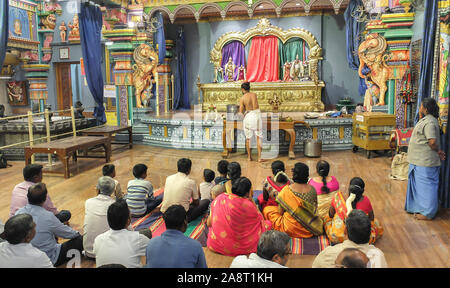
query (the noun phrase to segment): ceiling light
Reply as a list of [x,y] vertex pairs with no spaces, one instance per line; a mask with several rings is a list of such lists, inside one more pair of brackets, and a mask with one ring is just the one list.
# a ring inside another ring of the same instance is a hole
[[131,21],[129,22],[128,23],[128,27],[130,28],[134,28],[135,24],[136,23]]
[[108,41],[104,43],[106,44],[104,45],[109,46],[114,44],[114,42],[110,41]]

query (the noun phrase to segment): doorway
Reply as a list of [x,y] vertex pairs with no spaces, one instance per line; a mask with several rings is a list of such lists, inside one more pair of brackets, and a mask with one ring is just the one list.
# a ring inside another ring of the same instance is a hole
[[[57,99],[57,106],[55,110],[63,110],[70,109],[76,102],[81,100],[81,69],[80,62],[66,62],[62,63],[55,63],[56,77]],[[60,113],[60,115],[70,116],[70,112],[63,112],[65,113]]]

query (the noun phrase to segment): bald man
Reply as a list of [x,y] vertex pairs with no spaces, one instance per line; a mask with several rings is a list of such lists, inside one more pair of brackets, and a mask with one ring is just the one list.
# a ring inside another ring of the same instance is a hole
[[368,257],[363,252],[358,249],[354,248],[345,248],[337,257],[335,263],[336,268],[367,268],[367,265],[369,261]]

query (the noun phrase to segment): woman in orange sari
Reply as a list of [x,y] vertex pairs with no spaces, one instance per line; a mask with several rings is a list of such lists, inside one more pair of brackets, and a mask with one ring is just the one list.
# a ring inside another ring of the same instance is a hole
[[295,164],[293,171],[293,183],[285,186],[277,196],[276,201],[280,206],[266,206],[263,210],[264,217],[272,223],[273,229],[287,233],[289,236],[297,238],[308,238],[323,234],[323,224],[322,220],[317,213],[317,195],[315,189],[311,186],[307,184],[309,176],[309,167],[301,162]]
[[325,231],[329,240],[333,243],[341,243],[344,241],[345,233],[345,220],[353,209],[363,210],[368,216],[371,221],[371,234],[369,244],[373,244],[377,239],[381,237],[383,233],[383,229],[378,220],[374,218],[374,213],[369,199],[367,196],[363,196],[365,185],[364,181],[358,177],[351,178],[348,194],[338,191],[332,200],[329,212],[329,216],[325,217],[324,221]]
[[259,211],[256,205],[250,197],[251,182],[248,178],[244,177],[235,180],[232,186],[232,193],[222,193],[212,202],[210,215],[207,222],[209,227],[207,246],[211,250],[223,255],[232,256],[251,254],[256,252],[260,235],[264,232],[271,229],[271,225],[269,221],[265,221],[262,215]]

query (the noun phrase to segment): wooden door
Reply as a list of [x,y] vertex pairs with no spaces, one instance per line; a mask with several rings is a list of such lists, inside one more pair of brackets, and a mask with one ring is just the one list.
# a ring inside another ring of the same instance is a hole
[[[71,65],[73,63],[56,63],[56,74],[57,96],[57,105],[58,105],[57,109],[52,108],[54,110],[64,110],[69,109],[73,105],[72,100],[73,94],[72,96]],[[70,111],[66,111],[68,112],[60,113],[60,115],[70,115]]]

